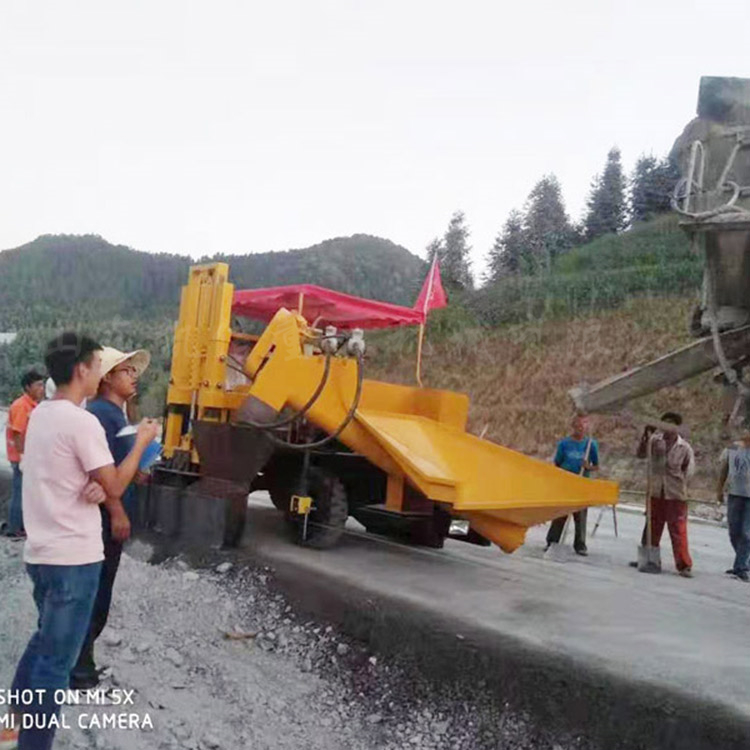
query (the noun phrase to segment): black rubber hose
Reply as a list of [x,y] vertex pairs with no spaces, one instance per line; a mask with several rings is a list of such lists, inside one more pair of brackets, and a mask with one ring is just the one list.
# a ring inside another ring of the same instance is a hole
[[[357,354],[357,383],[353,401],[344,419],[333,433],[320,440],[308,443],[302,443],[298,444],[290,443],[277,437],[270,432],[267,433],[268,438],[277,446],[290,450],[298,450],[303,451],[321,447],[333,441],[343,432],[353,419],[355,415],[361,399],[363,384],[363,377],[364,371],[362,354]],[[261,429],[267,430],[271,429],[271,425],[257,425]],[[237,423],[239,427],[244,423]]]
[[324,372],[318,385],[308,401],[303,405],[299,411],[293,414],[275,422],[265,423],[255,422],[246,418],[240,422],[234,423],[238,426],[248,426],[260,429],[274,429],[288,425],[304,416],[318,399],[326,385],[329,377],[331,364],[331,355],[327,353],[325,361]]

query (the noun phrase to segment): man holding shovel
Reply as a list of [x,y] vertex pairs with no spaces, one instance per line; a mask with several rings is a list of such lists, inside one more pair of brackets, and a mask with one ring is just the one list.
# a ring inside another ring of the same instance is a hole
[[[571,434],[559,441],[554,460],[555,465],[572,473],[589,477],[591,471],[598,471],[598,447],[596,441],[591,438],[587,416],[578,414],[573,418],[571,426]],[[573,514],[575,525],[574,550],[578,555],[587,556],[586,533],[587,508]],[[547,545],[546,549],[550,549],[551,545],[559,543],[568,517],[564,516],[554,520],[550,526],[547,536]]]
[[676,569],[681,577],[692,578],[692,561],[688,548],[687,525],[688,508],[687,497],[687,483],[695,469],[693,448],[678,432],[683,418],[675,412],[668,412],[661,416],[662,429],[658,430],[650,425],[645,428],[637,452],[638,458],[647,458],[647,516],[639,552],[639,561],[630,565],[644,572],[661,572],[659,546],[665,523],[668,528],[671,539]]

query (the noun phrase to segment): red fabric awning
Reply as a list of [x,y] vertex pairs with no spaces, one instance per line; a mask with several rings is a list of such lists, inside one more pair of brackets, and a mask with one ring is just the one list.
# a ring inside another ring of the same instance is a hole
[[423,313],[413,309],[389,303],[371,300],[350,295],[309,284],[294,285],[268,288],[235,291],[232,312],[236,315],[267,321],[282,307],[292,310],[298,309],[300,294],[304,295],[302,314],[309,323],[317,322],[318,327],[325,325],[334,325],[341,328],[356,328],[371,329],[421,324],[424,319]]

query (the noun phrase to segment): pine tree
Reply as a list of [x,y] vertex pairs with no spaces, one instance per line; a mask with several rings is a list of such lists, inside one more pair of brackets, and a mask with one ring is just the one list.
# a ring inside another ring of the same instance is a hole
[[554,258],[570,248],[572,240],[572,229],[563,202],[561,188],[555,174],[546,175],[534,186],[527,200],[525,215],[524,228],[527,250],[524,271],[532,273],[544,269],[549,269]]
[[670,197],[676,183],[679,178],[679,172],[675,163],[668,158],[658,160],[652,155],[642,155],[636,163],[631,179],[630,191],[631,213],[633,221],[646,221],[654,216],[671,210]]
[[430,265],[437,253],[439,259],[442,259],[444,248],[442,240],[439,238],[435,238],[426,246],[427,260]]
[[586,237],[589,241],[607,233],[618,233],[627,227],[628,223],[627,209],[625,193],[625,180],[622,168],[620,150],[614,146],[609,152],[603,173],[595,177],[592,183],[591,190],[587,203],[587,213],[585,221]]
[[456,211],[453,215],[443,238],[443,248],[441,258],[441,269],[442,277],[447,286],[462,290],[473,288],[473,280],[471,272],[469,255],[471,248],[468,244],[469,229],[465,224],[465,214],[461,211]]
[[495,283],[505,276],[518,274],[528,270],[529,262],[528,243],[524,227],[524,217],[522,212],[514,209],[507,218],[502,230],[497,236],[493,246],[488,254],[488,268],[485,279],[487,283]]

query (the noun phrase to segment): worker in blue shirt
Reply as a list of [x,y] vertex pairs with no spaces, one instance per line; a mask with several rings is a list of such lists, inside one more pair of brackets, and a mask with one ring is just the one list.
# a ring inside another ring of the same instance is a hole
[[[102,367],[102,377],[96,399],[87,403],[87,410],[98,418],[104,429],[107,441],[116,466],[121,463],[132,449],[136,433],[119,435],[129,424],[126,414],[126,404],[136,394],[138,380],[150,363],[150,354],[143,350],[125,353],[111,347],[104,347],[101,353]],[[94,643],[106,625],[111,603],[113,587],[122,551],[122,543],[113,538],[108,512],[102,503],[100,507],[102,518],[102,530],[105,558],[102,566],[98,590],[88,634],[76,664],[71,672],[70,687],[74,689],[92,689],[99,683],[99,674],[94,661]],[[134,518],[136,497],[134,484],[131,484],[121,498],[123,507],[131,523]],[[145,475],[139,471],[134,482],[145,482]]]
[[[588,419],[583,415],[575,415],[571,424],[571,434],[558,442],[554,462],[556,466],[572,473],[589,477],[591,472],[599,470],[598,447],[596,441],[590,438]],[[574,549],[578,555],[587,556],[586,533],[587,508],[573,514],[575,526]],[[554,520],[551,524],[547,534],[547,548],[553,543],[559,543],[567,517],[563,516]]]

